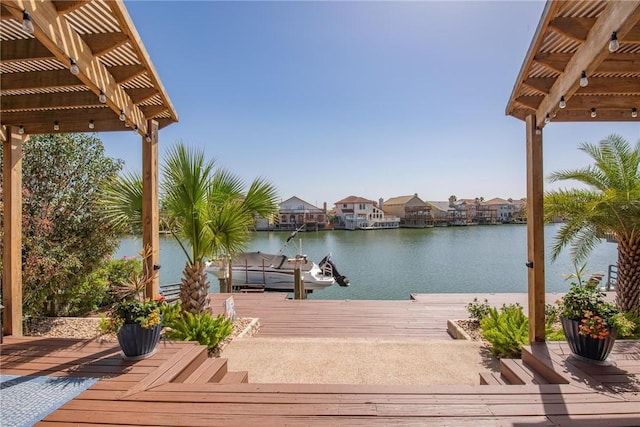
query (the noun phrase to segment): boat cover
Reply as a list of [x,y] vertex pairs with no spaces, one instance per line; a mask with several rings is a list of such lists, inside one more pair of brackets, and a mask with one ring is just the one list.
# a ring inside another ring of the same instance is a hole
[[[265,253],[258,251],[256,252],[246,252],[238,254],[234,259],[232,263],[233,267],[272,267],[276,269],[290,270],[294,269],[295,264],[287,262],[288,258],[286,255]],[[308,260],[300,265],[302,270],[307,270],[311,268],[313,264],[311,261]]]

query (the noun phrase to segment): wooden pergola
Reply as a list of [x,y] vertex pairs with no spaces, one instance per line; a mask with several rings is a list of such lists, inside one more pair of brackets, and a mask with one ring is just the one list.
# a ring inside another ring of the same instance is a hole
[[545,341],[545,268],[543,223],[543,127],[556,122],[632,121],[640,123],[640,0],[612,1],[580,1],[548,1],[518,77],[505,112],[526,122],[528,245],[529,336],[531,341]]
[[[159,263],[158,220],[158,130],[179,120],[122,1],[92,0],[65,1],[57,0],[3,0],[0,4],[0,118],[3,153],[4,244],[2,281],[3,333],[22,336],[22,263],[21,254],[22,170],[23,144],[29,135],[80,132],[135,131],[140,135],[142,144],[143,206],[143,244],[152,246],[153,256],[148,261],[150,269]],[[159,283],[157,278],[147,289],[148,295],[158,295]]]

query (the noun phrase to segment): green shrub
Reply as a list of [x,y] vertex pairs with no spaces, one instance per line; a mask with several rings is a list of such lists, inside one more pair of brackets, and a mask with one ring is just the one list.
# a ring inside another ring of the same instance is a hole
[[480,324],[483,336],[491,345],[491,351],[496,357],[516,358],[520,357],[522,346],[529,343],[528,334],[528,319],[524,314],[521,306],[516,305],[505,305],[499,310],[494,307],[490,308],[487,315],[480,320]]
[[545,304],[545,335],[547,341],[560,341],[565,340],[565,336],[559,321],[560,310],[558,306],[551,304]]
[[117,285],[127,282],[133,273],[140,273],[142,269],[142,264],[140,260],[135,258],[109,259],[105,258],[98,268],[79,282],[77,286],[71,287],[59,292],[56,299],[58,305],[55,311],[61,315],[70,316],[78,316],[109,306],[115,302],[113,291]]
[[615,314],[612,318],[613,323],[616,327],[618,331],[617,337],[621,339],[640,339],[640,316],[637,315],[631,312],[627,312],[625,313],[619,313]]
[[479,303],[478,298],[474,298],[474,299],[471,303],[467,304],[466,308],[469,313],[469,316],[471,319],[480,320],[488,314],[490,308],[491,308],[486,298],[483,303]]
[[222,314],[214,318],[209,312],[194,314],[187,312],[183,312],[178,316],[171,318],[172,311],[165,311],[165,314],[169,313],[168,318],[163,318],[163,325],[169,328],[165,333],[165,337],[172,340],[183,341],[196,341],[202,345],[206,345],[209,351],[213,350],[216,345],[222,340],[231,334],[233,327],[231,320],[225,319]]

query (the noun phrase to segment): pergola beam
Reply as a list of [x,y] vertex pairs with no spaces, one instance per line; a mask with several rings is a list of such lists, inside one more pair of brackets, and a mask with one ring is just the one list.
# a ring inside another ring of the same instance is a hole
[[[609,53],[605,47],[609,42],[611,35],[614,31],[618,32],[618,37],[623,38],[633,27],[640,17],[640,8],[637,2],[621,1],[613,1],[608,3],[605,9],[589,33],[589,37],[573,56],[565,68],[565,73],[558,77],[545,98],[536,111],[537,126],[543,127],[545,114],[555,112],[558,108],[559,101],[562,95],[567,102],[579,87],[579,81],[582,71],[595,69],[605,60]],[[635,85],[637,85],[637,79],[635,79]],[[593,85],[590,80],[589,86]],[[622,27],[620,23],[625,23]]]
[[55,59],[55,56],[44,46],[36,39],[19,39],[15,40],[2,40],[2,47],[0,50],[0,59],[4,62],[30,60],[28,61],[38,60]]
[[585,41],[590,30],[596,22],[596,18],[576,17],[557,17],[550,22],[549,26],[552,30],[576,41],[583,42]]
[[66,70],[58,70],[38,71],[19,73],[10,73],[2,74],[1,87],[2,91],[17,90],[40,90],[44,88],[68,87],[77,87],[84,88],[85,86],[78,78]]
[[73,57],[80,69],[80,73],[76,76],[97,95],[102,89],[107,96],[107,104],[115,112],[123,111],[132,125],[137,125],[144,135],[146,131],[146,121],[143,114],[117,82],[108,70],[93,54],[89,46],[71,26],[64,16],[60,16],[57,9],[50,0],[31,2],[20,0],[5,0],[15,19],[21,20],[22,10],[27,10],[30,14],[35,27],[34,36],[64,64],[69,63],[69,59]]

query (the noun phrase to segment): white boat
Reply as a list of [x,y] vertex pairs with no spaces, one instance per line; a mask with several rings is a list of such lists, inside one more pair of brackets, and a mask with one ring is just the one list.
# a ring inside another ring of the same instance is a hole
[[[282,253],[288,244],[299,230],[296,230],[290,235],[285,244],[278,254],[274,254],[259,252],[244,252],[235,256],[231,263],[231,274],[233,286],[244,286],[248,287],[263,286],[265,290],[284,291],[294,292],[294,271],[298,263],[306,291],[320,290],[337,283],[341,286],[348,286],[349,280],[344,276],[340,275],[329,254],[317,264],[307,259],[306,255],[297,255],[291,258]],[[215,274],[219,277],[229,277],[223,262],[209,262],[204,271]]]

